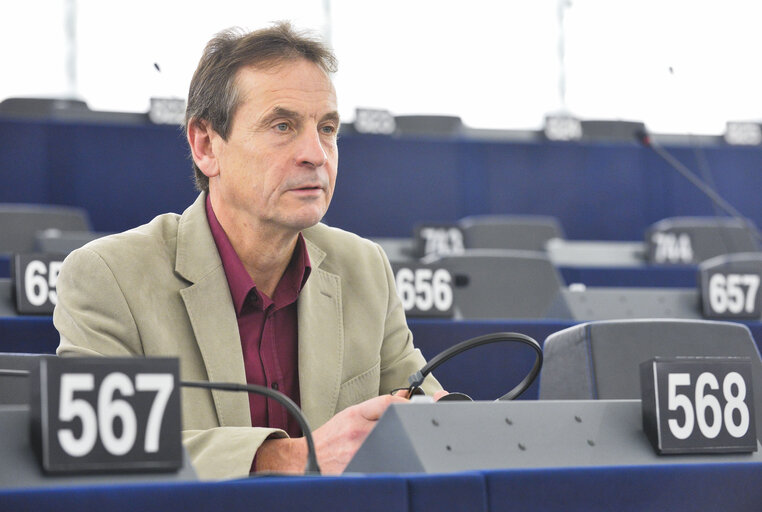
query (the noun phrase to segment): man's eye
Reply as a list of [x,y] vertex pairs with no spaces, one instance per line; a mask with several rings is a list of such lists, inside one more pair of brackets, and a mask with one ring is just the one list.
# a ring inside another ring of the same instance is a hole
[[280,132],[284,132],[288,131],[289,127],[288,123],[282,122],[284,123],[279,123],[275,125],[275,129]]
[[332,134],[336,132],[336,128],[332,125],[326,125],[322,127],[321,126],[321,131],[326,134]]

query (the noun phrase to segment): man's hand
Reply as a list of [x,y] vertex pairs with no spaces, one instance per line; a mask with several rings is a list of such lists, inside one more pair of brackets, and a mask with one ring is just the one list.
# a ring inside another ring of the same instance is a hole
[[[316,448],[317,458],[323,474],[340,474],[348,464],[375,424],[390,404],[408,402],[402,396],[382,395],[345,409],[337,414],[326,423],[312,433]],[[296,439],[273,439],[265,441],[256,452],[256,471],[274,471],[299,473],[303,472],[306,464],[307,447],[305,437]]]
[[[450,393],[444,390],[441,390],[434,393],[433,397],[432,397],[435,402],[439,400],[443,397]],[[394,391],[393,395],[405,398],[408,398],[408,393],[406,389],[400,389],[402,390]]]
[[315,440],[318,462],[324,474],[340,474],[348,464],[367,436],[390,404],[408,402],[405,398],[389,395],[385,395],[373,398],[344,410],[340,412],[325,424],[312,433]]

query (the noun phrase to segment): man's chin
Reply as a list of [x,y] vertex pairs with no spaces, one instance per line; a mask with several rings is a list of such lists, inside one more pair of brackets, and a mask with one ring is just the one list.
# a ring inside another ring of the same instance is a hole
[[289,224],[293,229],[297,231],[301,231],[317,224],[323,219],[324,213],[315,213],[308,215],[301,215],[290,220]]

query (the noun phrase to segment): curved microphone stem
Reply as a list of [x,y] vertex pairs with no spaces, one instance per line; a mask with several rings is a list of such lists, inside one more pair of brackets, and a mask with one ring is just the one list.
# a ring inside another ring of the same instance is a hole
[[186,387],[190,387],[228,391],[253,393],[263,395],[276,400],[288,410],[290,414],[296,418],[306,439],[308,452],[305,474],[320,474],[312,432],[306,419],[297,405],[288,397],[282,393],[263,386],[249,384],[185,381],[181,381],[180,385]]
[[412,397],[415,392],[422,384],[426,376],[443,363],[458,354],[475,347],[491,343],[508,341],[523,343],[534,349],[536,357],[533,367],[523,380],[509,392],[502,396],[497,400],[511,400],[519,396],[530,386],[537,376],[542,366],[543,358],[542,349],[536,340],[523,334],[508,332],[500,332],[477,337],[459,343],[440,353],[432,359],[417,372],[409,377],[408,396]]
[[[741,220],[745,223],[749,224],[745,216],[723,198],[711,187],[666,150],[659,144],[653,141],[648,134],[642,132],[637,135],[639,142],[653,151],[709,198],[712,202],[726,213],[731,216]],[[762,237],[755,227],[752,231],[757,241],[762,242]]]

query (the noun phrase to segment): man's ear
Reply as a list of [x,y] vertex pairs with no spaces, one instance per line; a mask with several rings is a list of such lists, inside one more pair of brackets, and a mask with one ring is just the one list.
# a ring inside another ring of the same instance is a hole
[[187,131],[187,136],[193,159],[196,164],[203,173],[208,177],[213,177],[219,174],[219,165],[217,157],[214,151],[213,141],[219,136],[207,121],[193,118],[188,124]]

